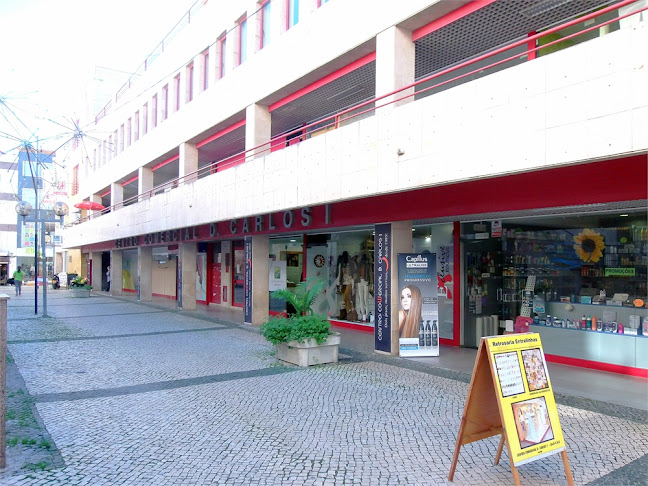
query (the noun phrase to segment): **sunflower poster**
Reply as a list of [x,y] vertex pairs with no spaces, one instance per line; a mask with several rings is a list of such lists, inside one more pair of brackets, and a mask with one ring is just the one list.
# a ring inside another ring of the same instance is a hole
[[488,338],[488,350],[496,383],[496,392],[500,401],[502,419],[505,425],[507,439],[515,467],[564,450],[565,446],[554,397],[539,334],[529,333]]

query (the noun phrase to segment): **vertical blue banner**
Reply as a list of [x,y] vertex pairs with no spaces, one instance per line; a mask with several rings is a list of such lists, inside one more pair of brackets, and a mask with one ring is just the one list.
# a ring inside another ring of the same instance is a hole
[[177,308],[182,310],[182,299],[183,291],[182,293],[183,283],[183,272],[182,270],[183,266],[183,262],[182,251],[178,251],[177,258]]
[[375,350],[391,353],[391,327],[390,322],[391,304],[390,300],[391,286],[390,275],[391,277],[391,263],[390,259],[391,251],[391,224],[380,224],[375,226],[374,247],[374,288],[375,310],[375,325],[374,329],[375,345]]
[[244,272],[244,322],[248,323],[252,323],[252,245],[252,236],[246,236],[244,242],[245,271]]

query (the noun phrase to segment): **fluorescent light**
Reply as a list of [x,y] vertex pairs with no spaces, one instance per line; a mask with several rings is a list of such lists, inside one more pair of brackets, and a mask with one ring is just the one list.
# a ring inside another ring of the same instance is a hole
[[626,214],[620,214],[620,217],[627,217],[630,215]]

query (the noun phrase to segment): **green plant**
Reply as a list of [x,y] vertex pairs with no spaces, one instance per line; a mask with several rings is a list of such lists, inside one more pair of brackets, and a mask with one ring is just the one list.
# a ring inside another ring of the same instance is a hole
[[330,334],[330,322],[322,314],[316,314],[312,308],[314,301],[324,288],[326,283],[320,279],[310,279],[300,283],[293,290],[282,289],[272,292],[271,297],[285,300],[295,308],[295,314],[288,316],[280,315],[269,319],[261,325],[260,332],[272,344],[285,343],[292,341],[307,341],[314,338],[318,344],[322,344]]
[[74,278],[74,279],[70,281],[70,287],[88,289],[92,289],[92,287],[89,282],[88,278],[79,276],[78,276]]
[[314,313],[312,306],[315,300],[324,289],[327,282],[317,278],[311,278],[297,284],[292,290],[288,289],[280,289],[271,293],[271,297],[277,299],[283,299],[293,306],[297,315],[313,315]]

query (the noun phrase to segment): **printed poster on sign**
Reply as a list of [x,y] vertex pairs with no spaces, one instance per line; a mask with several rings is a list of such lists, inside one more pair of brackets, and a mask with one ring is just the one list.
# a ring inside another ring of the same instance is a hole
[[565,450],[564,440],[539,334],[528,333],[494,337],[488,339],[489,352],[496,378],[496,384],[508,441],[514,464],[516,466]]
[[399,309],[398,317],[399,335],[399,354],[403,357],[416,357],[439,356],[439,323],[438,300],[438,280],[436,254],[432,253],[398,253]]

